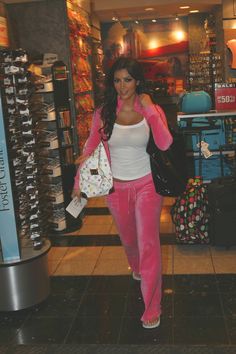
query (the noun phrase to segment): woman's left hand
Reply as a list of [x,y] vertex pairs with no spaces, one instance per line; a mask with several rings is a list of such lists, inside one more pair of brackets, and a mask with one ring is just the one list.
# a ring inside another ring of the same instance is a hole
[[139,97],[141,104],[144,108],[153,104],[153,103],[150,96],[148,94],[142,93],[144,94],[140,94]]

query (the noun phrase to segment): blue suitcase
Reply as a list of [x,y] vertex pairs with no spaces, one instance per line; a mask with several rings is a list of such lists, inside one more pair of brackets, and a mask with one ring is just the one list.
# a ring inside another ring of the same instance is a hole
[[185,113],[191,114],[196,113],[207,113],[205,112],[211,111],[210,110],[212,106],[212,101],[210,96],[207,92],[203,91],[194,91],[196,92],[191,92],[184,94],[181,100],[181,111]]

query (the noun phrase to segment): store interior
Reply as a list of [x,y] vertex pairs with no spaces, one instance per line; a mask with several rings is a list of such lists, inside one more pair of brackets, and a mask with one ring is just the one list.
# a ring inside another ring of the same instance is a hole
[[[104,197],[91,198],[78,218],[74,218],[65,210],[70,201],[76,171],[75,160],[82,150],[90,131],[94,108],[100,104],[105,76],[108,69],[119,56],[133,56],[142,63],[148,88],[155,103],[164,109],[170,127],[181,131],[185,137],[189,178],[194,179],[200,175],[206,186],[221,176],[235,178],[236,170],[236,47],[236,4],[234,0],[190,1],[182,2],[170,0],[161,1],[85,0],[7,0],[0,2],[1,101],[0,120],[0,183],[1,191],[0,228],[0,273],[3,285],[0,296],[0,353],[22,353],[89,352],[87,345],[94,345],[90,352],[111,352],[107,345],[116,346],[125,353],[134,352],[193,353],[233,353],[236,349],[236,253],[235,224],[235,209],[230,211],[231,217],[218,238],[212,231],[204,238],[180,240],[171,214],[177,197],[165,197],[161,214],[160,237],[162,256],[163,290],[161,326],[154,330],[143,330],[140,320],[143,308],[139,282],[133,279],[116,227]],[[184,94],[195,91],[208,93],[211,102],[208,112],[182,112]],[[209,142],[210,154],[200,166],[197,143],[202,140]],[[3,189],[7,190],[8,205],[4,204]],[[231,196],[231,207],[235,208],[235,196]],[[27,96],[22,102],[21,95]]]

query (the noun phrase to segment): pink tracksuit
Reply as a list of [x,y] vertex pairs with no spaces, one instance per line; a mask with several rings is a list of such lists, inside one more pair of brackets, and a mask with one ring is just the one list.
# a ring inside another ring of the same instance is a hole
[[[141,275],[141,289],[145,307],[141,320],[145,322],[155,320],[161,313],[161,260],[159,235],[160,217],[163,197],[156,193],[151,174],[132,181],[122,182],[114,181],[114,192],[107,196],[107,202],[114,219],[132,271]],[[166,119],[164,113],[160,107],[154,104],[143,108],[137,95],[134,105],[134,110],[143,115],[152,130],[153,136],[156,144],[161,150],[165,150],[172,144],[172,137],[168,129]],[[101,135],[99,131],[101,125],[100,110],[96,110],[94,116],[90,135],[83,154],[90,155],[98,145],[101,140]],[[75,190],[79,188],[79,170],[78,168],[74,186]],[[122,102],[118,97],[117,115],[121,109]],[[107,141],[104,144],[109,161],[110,155]]]

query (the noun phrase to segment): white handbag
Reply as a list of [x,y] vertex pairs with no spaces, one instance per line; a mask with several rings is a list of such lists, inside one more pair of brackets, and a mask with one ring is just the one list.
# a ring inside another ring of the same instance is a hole
[[101,141],[98,146],[90,157],[84,162],[80,168],[80,176],[79,183],[81,192],[86,198],[102,196],[109,194],[113,186],[113,179],[109,161],[108,160],[104,146]]

